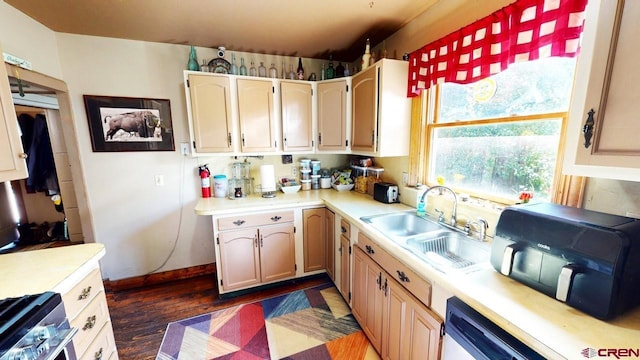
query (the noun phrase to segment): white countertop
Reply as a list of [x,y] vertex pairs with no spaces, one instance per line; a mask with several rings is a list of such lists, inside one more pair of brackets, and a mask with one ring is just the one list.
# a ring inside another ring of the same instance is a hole
[[67,292],[83,271],[98,266],[98,260],[104,256],[105,250],[102,244],[92,243],[13,253],[0,255],[0,299],[41,293],[46,291]]
[[640,348],[640,307],[611,321],[605,322],[594,318],[498,273],[490,266],[469,274],[443,274],[420,260],[408,251],[391,241],[362,221],[359,217],[414,209],[401,204],[383,204],[375,201],[369,196],[352,192],[339,192],[330,189],[324,190],[301,191],[294,194],[279,194],[273,199],[264,199],[255,195],[237,200],[208,198],[200,200],[194,210],[201,215],[221,215],[241,212],[266,210],[285,207],[325,205],[342,216],[353,225],[357,227],[378,244],[425,279],[446,289],[501,327],[549,359],[585,359],[581,352],[585,348],[601,349]]

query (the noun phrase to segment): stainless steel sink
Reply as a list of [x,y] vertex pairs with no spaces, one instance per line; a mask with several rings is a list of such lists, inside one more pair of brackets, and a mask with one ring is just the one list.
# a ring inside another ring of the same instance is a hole
[[444,228],[437,223],[416,215],[414,211],[410,212],[402,212],[385,214],[363,217],[360,219],[369,224],[385,235],[392,238],[404,238],[430,232],[442,230]]
[[484,264],[487,264],[490,256],[490,245],[471,238],[462,233],[431,220],[417,216],[414,211],[383,214],[363,217],[360,219],[369,224],[389,239],[415,254],[421,260],[443,272],[454,270],[469,272]]
[[488,244],[479,242],[464,235],[450,230],[446,230],[436,234],[411,238],[406,241],[406,247],[410,250],[418,255],[421,259],[442,270],[451,269],[467,269],[475,265],[486,263],[490,257],[490,252]]

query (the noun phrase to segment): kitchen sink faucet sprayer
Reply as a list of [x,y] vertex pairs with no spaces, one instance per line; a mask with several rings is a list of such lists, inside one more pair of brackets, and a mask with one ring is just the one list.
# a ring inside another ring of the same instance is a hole
[[421,208],[426,213],[426,197],[427,193],[434,189],[444,189],[449,191],[453,196],[454,200],[451,218],[450,224],[452,227],[456,227],[457,215],[457,196],[455,192],[450,188],[446,186],[440,185],[436,185],[427,189],[422,195],[418,204],[418,211],[419,213]]

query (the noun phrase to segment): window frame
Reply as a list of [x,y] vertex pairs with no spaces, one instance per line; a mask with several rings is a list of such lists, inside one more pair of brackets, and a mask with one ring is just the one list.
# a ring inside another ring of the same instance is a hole
[[[423,91],[420,96],[414,98],[413,103],[414,108],[419,107],[420,111],[412,111],[412,128],[416,129],[420,125],[419,137],[411,138],[411,148],[416,150],[410,154],[410,179],[416,178],[416,183],[410,185],[424,184],[430,187],[438,184],[428,181],[431,156],[431,142],[435,129],[475,125],[504,124],[513,122],[540,121],[561,119],[562,123],[559,138],[557,156],[550,196],[550,201],[555,202],[559,199],[564,197],[562,185],[565,181],[562,174],[562,166],[564,155],[564,142],[568,119],[568,111],[535,114],[481,119],[461,120],[453,122],[438,122],[441,91],[439,83]],[[517,199],[504,197],[487,193],[483,193],[464,188],[452,187],[453,191],[466,193],[475,198],[482,199],[501,204],[510,205],[517,203]]]

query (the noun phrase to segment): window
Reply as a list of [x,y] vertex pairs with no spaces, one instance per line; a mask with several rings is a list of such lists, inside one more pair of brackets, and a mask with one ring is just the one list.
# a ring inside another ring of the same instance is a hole
[[521,191],[533,191],[537,200],[550,200],[558,172],[560,142],[569,105],[575,64],[575,58],[546,58],[536,61],[517,63],[500,73],[472,84],[463,85],[448,83],[437,85],[436,91],[428,91],[438,106],[432,106],[431,121],[427,126],[428,141],[427,156],[427,183],[436,184],[438,176],[444,178],[445,184],[459,191],[508,203],[516,199]]

